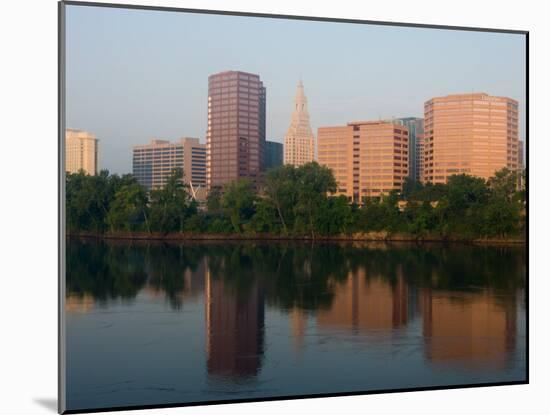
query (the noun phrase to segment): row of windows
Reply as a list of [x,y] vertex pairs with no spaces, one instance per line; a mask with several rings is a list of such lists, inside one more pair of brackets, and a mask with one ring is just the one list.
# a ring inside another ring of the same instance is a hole
[[133,152],[135,154],[144,154],[163,155],[167,154],[170,155],[174,154],[176,155],[180,155],[184,153],[183,148],[179,149],[134,149]]

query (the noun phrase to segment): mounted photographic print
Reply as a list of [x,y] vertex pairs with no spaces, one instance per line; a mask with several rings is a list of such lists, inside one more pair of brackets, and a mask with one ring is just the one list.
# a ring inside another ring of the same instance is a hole
[[410,391],[463,387],[521,384],[528,383],[527,258],[528,33],[519,31],[123,5],[59,2],[60,299],[59,318],[59,411],[66,413]]

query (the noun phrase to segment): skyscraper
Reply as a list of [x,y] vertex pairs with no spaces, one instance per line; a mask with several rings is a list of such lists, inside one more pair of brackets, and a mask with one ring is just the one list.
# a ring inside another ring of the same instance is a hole
[[222,186],[231,181],[241,178],[248,178],[255,182],[259,179],[260,173],[263,169],[263,161],[266,129],[265,124],[266,100],[266,90],[258,75],[237,71],[226,71],[209,76],[208,105],[208,124],[206,136],[207,162],[207,185],[209,189],[215,186]]
[[337,183],[337,194],[346,195],[350,201],[362,202],[364,197],[377,197],[395,190],[401,190],[404,180],[408,174],[408,132],[406,127],[389,122],[377,121],[348,123],[346,126],[322,127],[318,129],[318,160],[320,164],[325,165],[332,169]]
[[70,128],[66,129],[65,148],[65,168],[67,173],[77,173],[82,170],[89,175],[96,175],[98,172],[98,140],[94,134],[84,131]]
[[417,133],[416,138],[416,143],[415,150],[416,148],[415,163],[415,181],[419,182],[423,182],[424,164],[424,151],[425,135]]
[[523,170],[524,168],[524,157],[525,159],[524,150],[524,141],[522,140],[518,140],[518,168],[519,170]]
[[394,123],[406,126],[409,133],[409,173],[409,179],[417,181],[419,180],[418,171],[417,169],[420,163],[420,158],[421,154],[417,152],[419,138],[424,134],[424,119],[415,117],[407,117],[403,118],[394,119]]
[[275,167],[283,165],[283,144],[278,142],[266,141],[264,160],[264,166],[266,170]]
[[284,148],[284,163],[299,166],[312,161],[315,159],[315,139],[310,124],[307,102],[302,81],[300,81],[297,87],[294,103],[294,109],[292,114],[291,123],[285,137]]
[[491,96],[485,93],[471,93],[432,98],[424,104],[425,117],[424,182],[445,183],[450,175],[463,173],[488,179],[497,171],[505,167],[511,170],[517,170],[519,161],[518,126],[518,102],[510,98]]
[[200,187],[205,188],[206,184],[206,146],[199,143],[199,138],[191,138],[185,137],[174,143],[166,140],[153,139],[149,144],[143,145],[138,145],[133,147],[133,174],[136,178],[138,182],[149,189],[160,188],[165,184],[167,179],[175,168],[180,168],[183,170],[185,183],[192,184],[194,189]]

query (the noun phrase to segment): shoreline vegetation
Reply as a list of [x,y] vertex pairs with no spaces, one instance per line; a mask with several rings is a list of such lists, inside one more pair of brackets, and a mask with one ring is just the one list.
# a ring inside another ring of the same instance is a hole
[[526,226],[526,192],[523,186],[525,173],[502,169],[488,180],[464,174],[451,176],[446,184],[423,184],[406,179],[401,192],[394,191],[379,198],[363,199],[361,204],[351,203],[346,196],[335,196],[337,185],[331,170],[313,161],[300,167],[286,165],[268,170],[257,185],[246,179],[237,180],[211,190],[204,206],[200,206],[191,196],[180,169],[175,169],[162,188],[149,191],[131,175],[111,175],[104,170],[94,177],[83,173],[67,174],[66,185],[66,229],[68,237],[138,240],[193,241],[249,240],[332,241],[470,242],[492,244],[525,244]]
[[276,241],[284,241],[295,242],[299,241],[310,242],[386,242],[390,243],[397,242],[432,243],[459,243],[516,245],[525,243],[525,239],[519,238],[462,238],[449,236],[445,237],[428,235],[420,237],[408,234],[391,234],[384,232],[378,232],[360,233],[348,235],[316,236],[316,238],[306,235],[287,236],[270,234],[213,234],[181,233],[177,232],[164,234],[157,232],[131,232],[117,231],[115,232],[66,232],[67,238],[85,239],[94,239],[140,241],[182,242],[187,241],[207,242],[226,241],[253,241],[257,242]]

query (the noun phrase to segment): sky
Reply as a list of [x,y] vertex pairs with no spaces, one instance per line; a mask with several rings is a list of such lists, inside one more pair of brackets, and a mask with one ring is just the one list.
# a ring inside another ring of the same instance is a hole
[[520,140],[525,138],[526,70],[525,35],[390,26],[276,19],[68,5],[66,15],[66,127],[90,131],[99,138],[99,167],[121,175],[132,171],[132,145],[147,144],[153,138],[175,140],[181,137],[199,137],[203,143],[206,134],[208,75],[227,70],[239,70],[258,74],[267,89],[267,140],[282,142],[290,122],[296,85],[302,79],[307,97],[313,131],[322,126],[341,125],[351,121],[373,120],[411,116],[423,117],[423,103],[432,97],[458,93],[480,92],[517,99],[520,105]]

